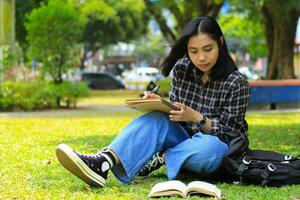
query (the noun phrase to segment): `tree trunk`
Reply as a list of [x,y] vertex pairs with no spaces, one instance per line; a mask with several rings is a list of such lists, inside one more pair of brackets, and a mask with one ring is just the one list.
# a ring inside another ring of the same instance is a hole
[[[212,0],[189,0],[188,2],[184,2],[178,5],[180,3],[173,0],[173,3],[169,2],[163,7],[154,5],[154,1],[148,0],[143,0],[148,10],[154,17],[159,26],[164,37],[171,45],[176,39],[179,34],[190,20],[191,20],[195,17],[202,16],[209,16],[216,17],[218,14],[225,0],[220,0],[216,1]],[[162,10],[165,8],[168,9],[172,13],[175,18],[177,23],[176,27],[172,27],[172,28],[167,25],[167,21],[162,14]]]
[[[290,5],[284,5],[289,2],[283,1],[265,0],[262,8],[264,21],[269,54],[268,58],[267,79],[294,79],[295,75],[293,63],[293,54],[294,42],[296,31],[297,21],[299,16],[299,12]],[[283,13],[288,13],[285,17]],[[280,6],[280,10],[279,10],[278,6]]]
[[154,8],[153,4],[152,4],[151,0],[144,0],[144,2],[148,10],[155,18],[155,19],[159,26],[164,37],[167,41],[168,43],[172,44],[173,42],[176,38],[176,34],[168,27],[166,19],[162,16],[161,11],[161,9],[158,9]]

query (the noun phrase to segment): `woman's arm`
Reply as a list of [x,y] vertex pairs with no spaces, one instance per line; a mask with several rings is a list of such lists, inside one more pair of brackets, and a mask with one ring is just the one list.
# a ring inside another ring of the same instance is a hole
[[227,96],[225,105],[222,107],[222,111],[219,117],[211,119],[211,133],[216,133],[221,134],[221,137],[226,138],[233,138],[240,134],[242,131],[246,132],[247,130],[242,129],[247,129],[247,125],[245,121],[245,117],[246,111],[248,105],[249,91],[249,85],[247,81],[241,81],[235,85],[230,91]]
[[221,134],[221,137],[226,138],[233,138],[240,134],[241,131],[247,131],[242,129],[246,128],[245,116],[246,110],[248,104],[249,90],[249,84],[245,81],[236,84],[232,84],[233,88],[229,92],[226,98],[226,102],[222,108],[222,112],[220,114],[218,118],[213,118],[211,119],[206,117],[206,121],[204,125],[201,126],[199,122],[203,117],[201,113],[197,111],[192,108],[181,103],[176,102],[175,105],[180,108],[180,111],[171,111],[170,118],[170,120],[179,122],[181,121],[192,122],[196,124],[199,130],[205,133],[214,133]]

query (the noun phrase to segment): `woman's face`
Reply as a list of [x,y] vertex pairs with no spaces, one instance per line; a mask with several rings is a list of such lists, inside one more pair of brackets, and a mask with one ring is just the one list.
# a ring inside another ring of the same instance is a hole
[[205,73],[203,74],[209,74],[209,72],[215,64],[217,61],[219,54],[219,48],[217,42],[209,37],[209,35],[204,33],[199,34],[191,37],[188,42],[188,53],[189,57],[194,65],[199,69]]

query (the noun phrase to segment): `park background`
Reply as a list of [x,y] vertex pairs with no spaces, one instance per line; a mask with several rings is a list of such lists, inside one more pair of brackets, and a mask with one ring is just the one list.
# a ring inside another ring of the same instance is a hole
[[[177,0],[164,1],[156,0],[128,0],[124,1],[104,0],[84,0],[80,1],[68,0],[0,0],[0,199],[145,199],[150,189],[155,183],[166,180],[164,168],[160,169],[144,180],[136,180],[130,185],[121,184],[110,174],[107,187],[100,189],[91,188],[64,170],[55,158],[54,149],[60,143],[65,143],[81,152],[94,153],[103,146],[108,145],[123,127],[133,119],[141,114],[125,107],[123,103],[124,99],[138,97],[148,84],[138,77],[132,80],[125,75],[132,73],[138,76],[135,72],[138,68],[157,68],[169,50],[173,40],[178,36],[184,25],[193,17],[209,15],[215,17],[220,24],[228,43],[231,54],[240,69],[247,69],[249,81],[266,80],[300,80],[300,6],[297,0],[278,1],[274,0],[257,0],[243,1],[229,0],[201,1],[193,0],[189,1]],[[290,109],[269,110],[267,106],[262,110],[250,110],[246,117],[249,124],[250,146],[254,148],[273,150],[299,156],[300,131],[300,120],[299,102],[295,102]],[[227,199],[300,199],[300,186],[287,186],[280,188],[269,188],[221,183],[217,183]],[[77,73],[107,73],[123,84],[126,89],[110,90],[91,90],[84,82],[76,80]],[[160,79],[162,93],[168,91],[169,80]],[[298,98],[300,93],[295,94]]]

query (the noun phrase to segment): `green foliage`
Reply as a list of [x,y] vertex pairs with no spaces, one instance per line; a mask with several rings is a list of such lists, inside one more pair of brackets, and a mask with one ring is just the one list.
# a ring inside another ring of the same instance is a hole
[[[84,34],[80,36],[83,42],[89,50],[95,51],[99,49],[118,42],[121,41],[126,42],[137,39],[144,35],[147,31],[149,15],[146,11],[142,0],[113,1],[111,0],[87,0],[83,1],[73,0],[63,0],[62,3],[66,6],[68,5],[73,7],[77,13],[77,17],[84,19],[86,23],[83,29]],[[24,27],[25,19],[25,15],[31,12],[35,8],[39,8],[41,3],[47,3],[49,0],[16,0],[16,33],[17,39],[24,47],[25,37],[27,33],[26,29]]]
[[88,0],[83,2],[79,2],[76,0],[74,2],[73,0],[73,5],[75,4],[80,10],[82,14],[86,16],[91,20],[107,20],[117,14],[115,9],[108,4],[107,3],[106,1],[100,0]]
[[71,107],[75,108],[78,100],[80,98],[88,96],[88,89],[86,85],[87,84],[81,83],[63,82],[62,84],[56,85],[52,84],[51,86],[51,90],[54,91],[54,95],[55,99],[59,99],[60,103],[60,106],[63,106],[68,108]]
[[264,28],[262,22],[260,21],[248,18],[245,16],[234,14],[228,14],[230,15],[220,16],[218,21],[221,27],[226,39],[232,43],[238,41],[238,49],[247,50],[250,54],[254,58],[267,56],[267,47],[265,37]]
[[229,0],[229,4],[232,5],[230,9],[234,12],[238,13],[242,13],[252,19],[262,19],[262,10],[263,4],[267,3],[270,7],[270,9],[275,10],[279,17],[278,19],[281,20],[289,20],[291,17],[291,13],[295,11],[299,13],[300,13],[300,7],[299,0],[280,1],[274,0],[249,0],[245,1],[233,0]]
[[52,108],[57,108],[61,105],[56,104],[59,98],[61,104],[65,105],[65,107],[76,107],[76,104],[80,98],[88,96],[88,89],[86,85],[82,83],[78,83],[65,82],[59,85],[51,83],[43,82],[4,82],[3,89],[3,95],[0,99],[0,110],[36,110]]
[[42,2],[46,3],[49,0],[25,0],[27,1],[21,0],[15,0],[15,15],[16,19],[15,24],[15,33],[16,39],[19,43],[22,48],[27,48],[27,44],[28,45],[26,41],[27,32],[25,28],[26,15],[27,15],[35,8],[39,7]]
[[264,0],[250,0],[246,1],[232,0],[228,0],[228,2],[230,5],[230,13],[236,14],[240,14],[247,17],[248,18],[254,20],[262,20],[262,15],[261,8],[263,4]]
[[2,53],[3,58],[2,62],[4,69],[4,70],[14,65],[19,61],[20,62],[22,58],[23,54],[22,50],[18,44],[16,42],[15,46],[12,46],[6,45],[2,47]]
[[171,79],[172,78],[168,77],[163,80],[162,80],[155,82],[160,85],[160,88],[158,92],[159,95],[164,97],[168,97],[169,95],[171,83]]
[[137,61],[144,61],[144,60],[148,62],[149,66],[156,67],[158,67],[162,58],[165,56],[166,52],[165,50],[166,46],[166,42],[161,35],[148,34],[148,35],[141,40],[136,43],[136,47],[133,53]]
[[69,5],[57,0],[52,0],[47,5],[43,4],[38,8],[34,9],[28,16],[28,21],[26,24],[26,28],[28,32],[28,40],[31,45],[31,53],[32,57],[43,63],[43,70],[49,73],[56,83],[62,83],[62,74],[68,68],[74,65],[73,54],[78,52],[71,51],[79,40],[82,34],[82,28],[84,24],[84,19]]
[[86,46],[89,50],[96,51],[101,48],[107,47],[108,45],[115,44],[119,42],[128,42],[139,38],[144,35],[147,31],[149,16],[146,11],[143,2],[140,0],[117,1],[107,0],[90,0],[84,1],[66,0],[69,4],[74,6],[77,11],[87,18],[87,23],[84,29],[83,37],[83,41]]

